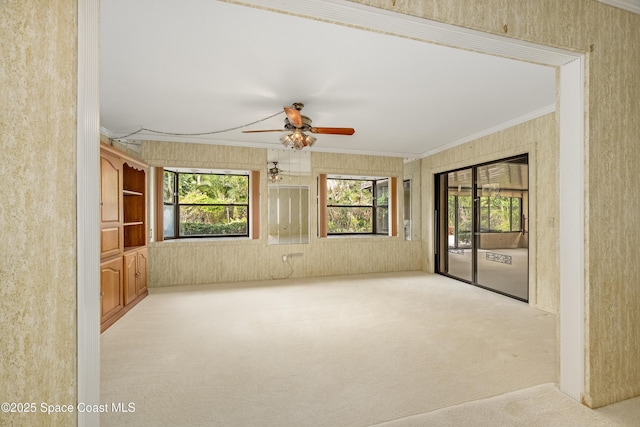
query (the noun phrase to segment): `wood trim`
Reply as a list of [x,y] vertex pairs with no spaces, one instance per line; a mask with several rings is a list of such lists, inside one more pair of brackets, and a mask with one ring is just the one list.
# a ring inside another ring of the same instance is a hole
[[592,348],[593,341],[586,344],[585,325],[589,327],[589,321],[585,322],[585,294],[585,287],[589,280],[585,278],[585,243],[585,205],[588,199],[585,195],[585,122],[584,118],[585,98],[585,58],[582,56],[572,62],[566,64],[560,68],[560,102],[559,199],[559,220],[562,226],[558,228],[560,282],[560,290],[558,312],[562,314],[559,318],[559,389],[578,402],[585,396],[590,407],[593,403],[593,395],[590,391],[585,395],[585,385],[588,380],[585,376],[585,360],[594,361],[592,357],[585,358],[585,348]]
[[[76,328],[72,336],[77,336],[75,357],[77,378],[73,390],[77,392],[77,402],[100,402],[100,322],[101,312],[100,291],[100,221],[95,209],[99,205],[100,169],[100,135],[99,56],[100,48],[99,38],[100,8],[99,0],[77,0],[70,9],[77,5],[77,73],[76,86],[77,104],[75,113],[77,132],[75,140],[76,190],[76,271],[76,309],[75,318]],[[101,415],[96,412],[78,411],[77,416],[72,417],[78,427],[99,425]],[[74,143],[72,138],[67,145],[70,149]],[[66,307],[67,313],[72,308]],[[65,286],[72,286],[71,282]]]
[[155,167],[154,172],[154,180],[155,186],[154,190],[155,202],[155,215],[154,222],[155,226],[154,241],[164,241],[163,234],[164,227],[163,220],[163,205],[164,207],[163,198],[163,192],[164,170],[162,167]]
[[394,237],[398,235],[398,181],[397,177],[391,177],[389,189],[390,193],[390,219],[391,223],[390,230],[390,236]]
[[320,238],[324,238],[328,236],[327,223],[327,174],[319,174],[318,179],[318,230],[318,234]]
[[128,164],[133,167],[139,168],[142,170],[147,171],[149,166],[143,161],[139,159],[135,158],[120,150],[110,145],[105,144],[104,142],[100,142],[100,150],[103,152],[107,152],[112,154],[121,159]]
[[260,239],[260,171],[254,169],[250,174],[250,198],[251,224],[250,239]]

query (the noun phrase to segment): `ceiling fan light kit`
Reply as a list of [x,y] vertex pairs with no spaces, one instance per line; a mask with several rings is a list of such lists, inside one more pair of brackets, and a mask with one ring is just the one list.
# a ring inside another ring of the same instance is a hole
[[284,111],[286,115],[284,129],[272,130],[261,130],[243,131],[243,133],[272,132],[277,132],[288,131],[292,133],[280,138],[280,142],[286,147],[290,147],[297,150],[301,150],[306,147],[311,147],[317,140],[314,136],[308,135],[305,132],[317,134],[353,135],[356,131],[352,128],[316,127],[311,126],[312,121],[309,117],[301,115],[300,111],[305,105],[301,103],[295,103],[290,107],[284,107]]
[[288,135],[281,137],[280,140],[283,145],[288,148],[290,145],[293,149],[300,150],[306,147],[311,147],[316,142],[316,138],[310,135],[307,135],[298,129],[297,128],[294,132]]

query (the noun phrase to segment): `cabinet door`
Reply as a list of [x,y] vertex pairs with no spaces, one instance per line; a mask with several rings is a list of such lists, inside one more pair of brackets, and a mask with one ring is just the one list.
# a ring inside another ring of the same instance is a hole
[[124,283],[125,305],[131,303],[137,296],[136,283],[138,274],[137,273],[137,253],[133,252],[134,253],[128,253],[124,255],[125,274],[124,275]]
[[137,263],[138,275],[136,283],[136,290],[138,295],[142,293],[147,290],[147,248],[141,249],[137,252]]
[[103,259],[121,253],[122,247],[121,211],[122,203],[122,160],[108,154],[101,154],[101,160],[100,171],[101,175],[100,188],[100,212],[101,234],[101,256]]
[[101,175],[100,198],[100,211],[102,224],[111,223],[120,223],[121,204],[120,199],[122,185],[121,181],[122,171],[122,160],[107,154],[101,154]]
[[101,279],[101,322],[103,322],[119,312],[124,307],[123,288],[122,256],[101,264],[100,281]]

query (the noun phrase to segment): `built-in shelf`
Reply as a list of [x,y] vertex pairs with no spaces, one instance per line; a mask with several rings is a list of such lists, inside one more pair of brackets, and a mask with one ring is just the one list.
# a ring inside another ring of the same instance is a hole
[[123,253],[135,252],[142,248],[146,247],[144,246],[125,246],[123,250]]

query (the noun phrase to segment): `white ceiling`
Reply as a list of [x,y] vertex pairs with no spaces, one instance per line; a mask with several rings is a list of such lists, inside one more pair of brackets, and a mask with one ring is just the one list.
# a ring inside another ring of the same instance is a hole
[[[357,132],[352,136],[319,135],[313,151],[365,153],[415,158],[467,141],[510,125],[554,111],[556,95],[556,68],[450,48],[414,40],[214,0],[101,0],[101,128],[112,137],[124,136],[143,128],[182,134],[216,132],[248,124],[282,111],[282,107],[298,101],[306,104],[303,111],[318,127],[353,127]],[[128,138],[132,140],[150,139],[274,148],[279,148],[280,133],[244,134],[239,129],[204,136],[160,135],[142,131]],[[282,129],[285,115],[281,114],[243,129]]]
[[640,0],[597,0],[603,3],[607,4],[636,13],[640,13]]

